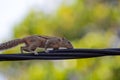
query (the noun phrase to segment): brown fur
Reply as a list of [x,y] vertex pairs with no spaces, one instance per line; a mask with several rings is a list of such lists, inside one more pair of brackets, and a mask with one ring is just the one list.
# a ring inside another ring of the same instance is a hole
[[47,48],[59,49],[60,47],[69,48],[73,48],[72,44],[66,39],[65,38],[57,37],[43,36],[35,35],[31,35],[33,36],[24,37],[26,38],[12,40],[4,43],[0,44],[0,50],[3,50],[11,48],[23,43],[26,45],[24,46],[22,46],[21,49],[21,53],[23,53],[23,51],[32,52],[36,54],[37,54],[36,50],[35,52],[36,48],[44,48],[46,52]]

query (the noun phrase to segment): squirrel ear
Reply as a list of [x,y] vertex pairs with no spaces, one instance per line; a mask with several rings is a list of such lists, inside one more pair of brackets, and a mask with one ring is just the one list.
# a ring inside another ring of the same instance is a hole
[[65,40],[65,37],[62,37],[62,40]]
[[62,41],[66,39],[63,37],[58,39],[60,40],[58,41]]
[[63,38],[59,38],[59,41],[63,41],[65,39]]

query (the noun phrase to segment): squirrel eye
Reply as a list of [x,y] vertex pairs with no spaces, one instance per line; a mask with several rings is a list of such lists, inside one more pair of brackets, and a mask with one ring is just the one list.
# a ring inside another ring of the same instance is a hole
[[69,44],[71,43],[69,42],[68,42]]

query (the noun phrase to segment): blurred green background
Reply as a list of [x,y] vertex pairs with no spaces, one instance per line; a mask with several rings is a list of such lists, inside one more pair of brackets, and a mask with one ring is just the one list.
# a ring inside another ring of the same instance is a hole
[[[13,38],[11,39],[17,38],[21,38],[26,36],[35,34],[52,36],[56,36],[65,37],[71,41],[75,48],[116,48],[120,46],[120,5],[119,0],[72,0],[72,2],[69,2],[69,0],[64,0],[58,9],[54,12],[47,14],[37,9],[32,8],[24,18],[24,19],[14,25],[13,34]],[[0,62],[0,72],[6,76],[8,80],[120,80],[120,57],[116,56],[117,57],[103,57],[87,59],[65,60],[59,61],[58,59],[57,61],[49,60],[43,61],[45,60],[18,61]],[[18,53],[20,52],[19,47],[22,45],[20,45],[16,47],[15,48],[4,51],[4,53],[8,54],[14,53]]]

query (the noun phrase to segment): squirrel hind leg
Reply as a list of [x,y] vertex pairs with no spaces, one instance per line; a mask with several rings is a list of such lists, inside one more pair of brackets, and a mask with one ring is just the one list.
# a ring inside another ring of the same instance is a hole
[[29,52],[34,53],[34,55],[38,55],[38,52],[30,50],[32,51]]
[[27,46],[23,46],[19,48],[21,49],[20,50],[23,55],[24,51],[29,52],[30,52]]
[[36,50],[36,48],[32,49],[31,48],[26,46],[22,46],[21,49],[21,53],[24,53],[24,51],[34,53],[34,55],[38,55],[38,52],[34,51]]
[[19,49],[21,49],[21,53],[24,53],[24,51],[29,52],[30,52],[29,48],[27,46],[23,46]]

